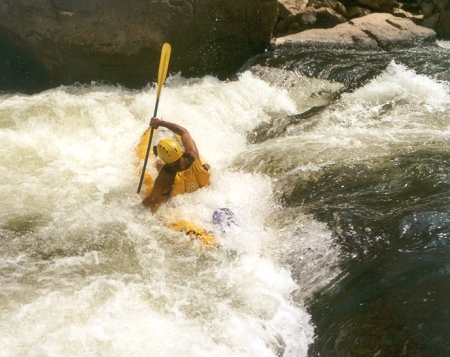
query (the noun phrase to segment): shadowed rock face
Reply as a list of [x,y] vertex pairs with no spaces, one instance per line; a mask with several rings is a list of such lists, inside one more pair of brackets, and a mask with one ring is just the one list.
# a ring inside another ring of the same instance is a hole
[[268,46],[277,17],[277,0],[80,0],[0,0],[0,43],[19,50],[47,73],[52,85],[90,82],[94,80],[104,80],[134,88],[143,86],[156,78],[162,43],[168,42],[173,46],[169,70],[172,73],[179,72],[186,77],[210,74],[223,78],[231,75],[244,64],[247,59],[263,51]]

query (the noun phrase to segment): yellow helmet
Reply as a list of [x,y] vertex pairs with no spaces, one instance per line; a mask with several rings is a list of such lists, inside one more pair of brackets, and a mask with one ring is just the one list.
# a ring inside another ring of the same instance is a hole
[[183,154],[182,150],[179,144],[174,140],[166,138],[167,139],[160,140],[157,146],[157,153],[160,158],[165,162],[170,164],[180,159]]

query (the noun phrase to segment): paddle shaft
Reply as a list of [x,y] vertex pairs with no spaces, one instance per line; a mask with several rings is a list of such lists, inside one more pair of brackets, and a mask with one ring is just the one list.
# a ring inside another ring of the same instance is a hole
[[[160,62],[158,76],[158,84],[157,97],[153,117],[156,117],[158,108],[159,102],[162,86],[165,80],[167,72],[170,56],[171,48],[169,44],[165,43],[162,49]],[[140,193],[142,186],[144,178],[150,150],[151,146],[152,139],[154,131],[154,128],[151,128],[146,154],[141,175],[140,180],[137,191],[137,193]]]

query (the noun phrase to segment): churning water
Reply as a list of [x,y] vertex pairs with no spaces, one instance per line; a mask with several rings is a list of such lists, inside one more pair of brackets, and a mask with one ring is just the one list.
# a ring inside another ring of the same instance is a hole
[[[141,203],[142,198],[135,193],[139,180],[140,163],[136,162],[134,149],[154,112],[156,90],[153,86],[137,91],[97,83],[55,88],[35,95],[3,94],[0,103],[0,356],[307,356],[319,356],[412,355],[417,352],[440,357],[449,352],[450,324],[449,206],[450,166],[449,136],[450,130],[449,45],[440,41],[438,49],[383,55],[323,52],[292,54],[289,64],[273,58],[241,74],[237,80],[225,82],[209,77],[188,80],[176,75],[170,76],[161,94],[158,116],[188,128],[212,170],[212,185],[194,193],[176,197],[153,215]],[[222,249],[210,251],[161,223],[168,214],[191,220],[216,234]],[[224,234],[212,223],[212,212],[222,206],[234,211],[238,225]]]

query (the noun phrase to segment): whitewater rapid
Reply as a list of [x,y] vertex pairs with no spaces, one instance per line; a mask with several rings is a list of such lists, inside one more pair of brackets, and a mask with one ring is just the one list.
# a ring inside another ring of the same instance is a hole
[[[266,216],[280,208],[272,197],[272,181],[265,175],[246,173],[233,165],[234,158],[247,148],[246,133],[275,113],[284,115],[296,112],[296,106],[286,90],[271,86],[246,72],[239,81],[223,83],[212,77],[190,80],[175,76],[169,78],[162,93],[158,116],[187,127],[195,139],[202,155],[212,165],[212,185],[191,195],[177,197],[154,215],[141,205],[142,197],[136,194],[139,171],[134,150],[153,113],[156,91],[154,86],[135,91],[93,83],[87,86],[60,87],[34,95],[4,94],[0,100],[0,192],[3,204],[0,209],[0,285],[0,326],[1,356],[124,356],[274,356],[281,350],[288,356],[306,355],[307,347],[313,339],[313,327],[302,301],[294,301],[293,294],[298,288],[289,271],[272,257],[268,248],[281,238],[278,232],[265,225]],[[216,231],[223,248],[218,251],[206,251],[198,244],[193,244],[182,234],[173,232],[161,223],[161,218],[173,212],[214,232],[211,215],[218,207],[229,207],[236,215],[239,226],[225,236]]]
[[[192,194],[175,197],[153,216],[141,203],[142,197],[136,194],[140,163],[136,163],[134,150],[154,111],[156,88],[152,86],[134,91],[118,86],[109,86],[98,83],[55,88],[35,95],[3,94],[0,100],[0,237],[0,356],[272,356],[304,356],[317,337],[308,306],[319,291],[341,274],[339,263],[356,255],[345,255],[329,226],[301,207],[307,199],[303,182],[320,182],[320,173],[330,167],[352,167],[353,163],[370,165],[398,153],[409,153],[422,147],[441,148],[448,147],[450,94],[447,82],[419,74],[393,60],[381,74],[353,91],[345,91],[339,82],[304,77],[298,72],[270,69],[246,71],[235,81],[222,82],[212,77],[188,80],[177,75],[170,76],[162,92],[157,116],[189,128],[200,152],[212,167],[211,185]],[[222,248],[211,252],[161,223],[168,214],[191,220],[217,235]],[[212,222],[212,214],[217,207],[229,207],[236,215],[237,226],[224,235]],[[301,116],[310,109],[317,111],[313,116]],[[155,141],[167,134],[158,130]]]

